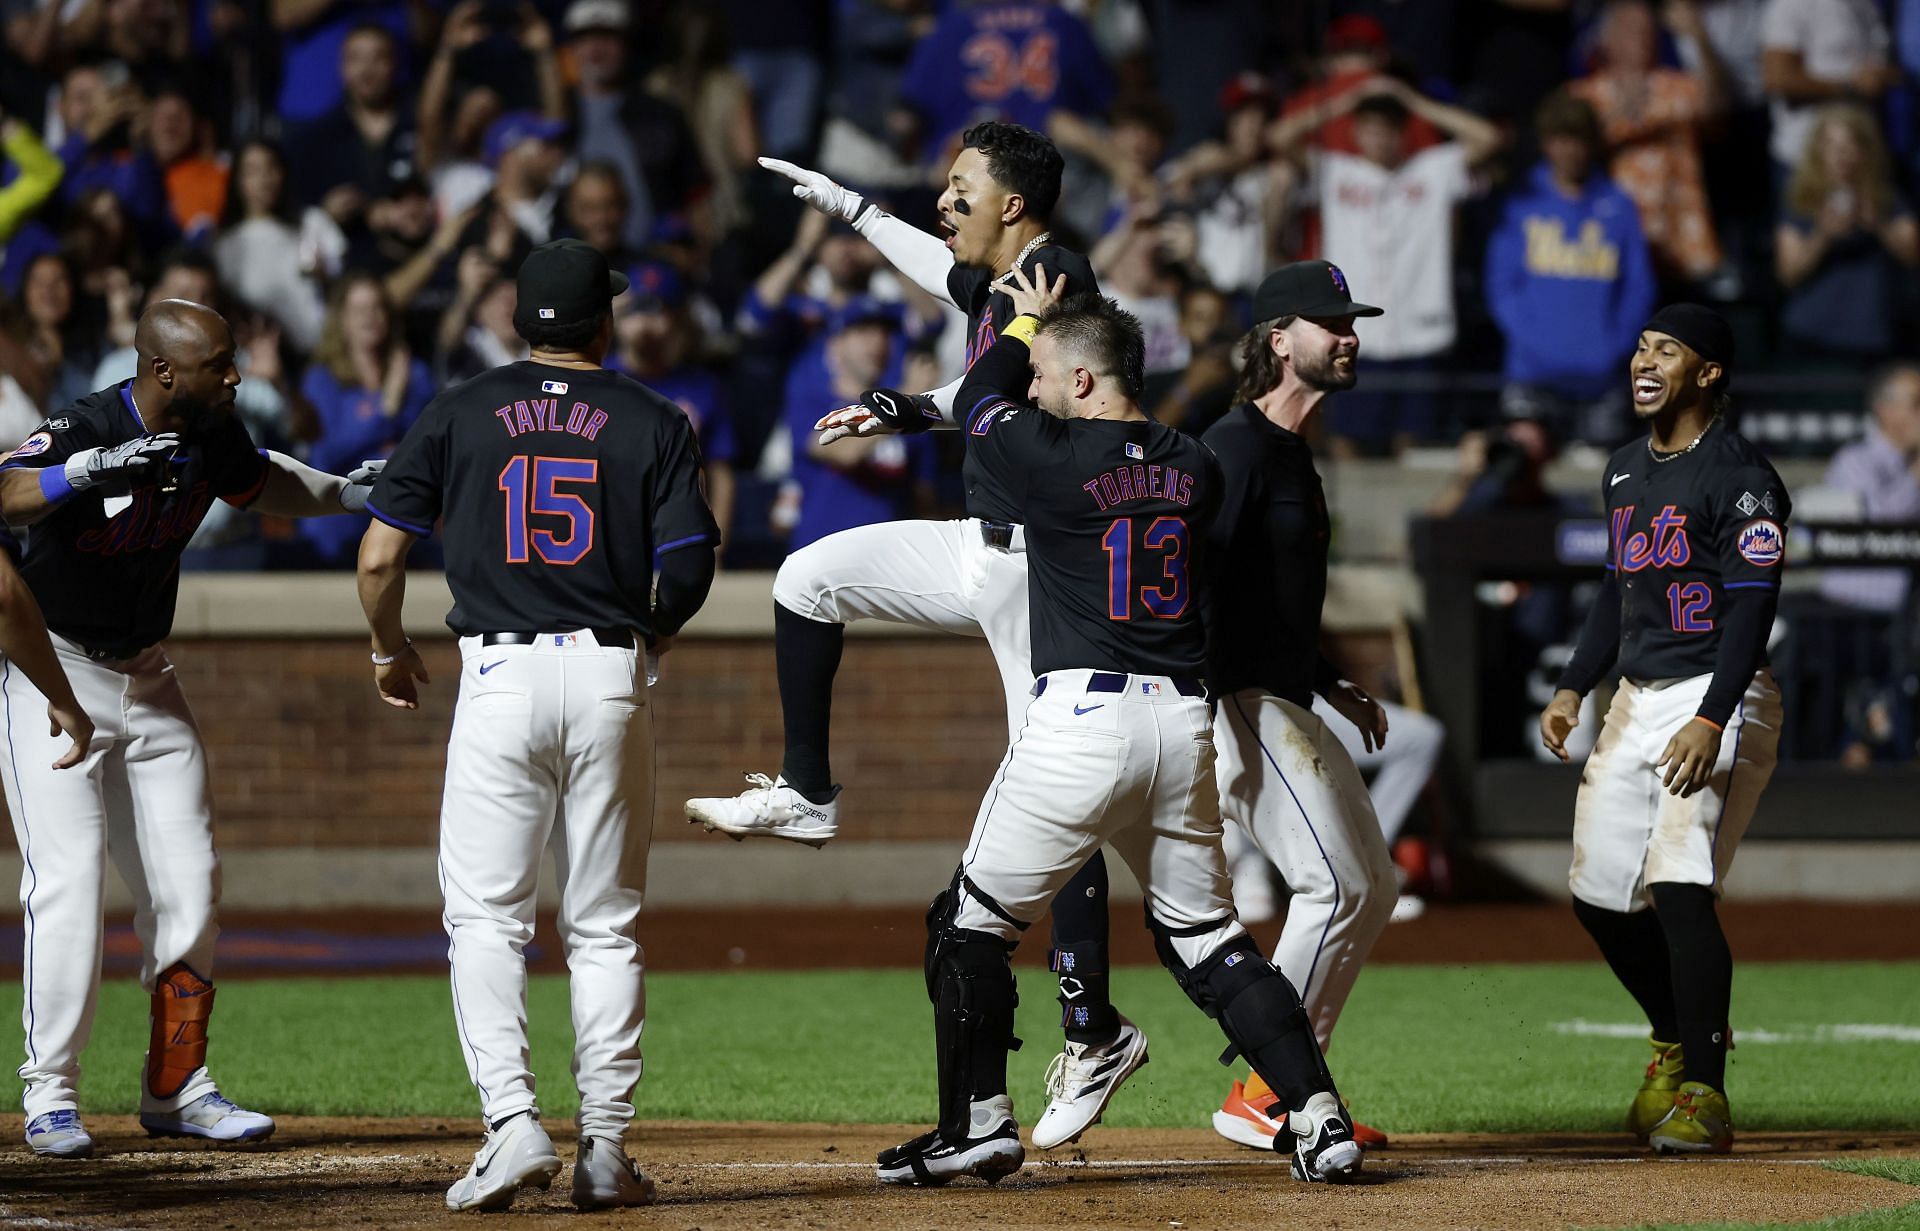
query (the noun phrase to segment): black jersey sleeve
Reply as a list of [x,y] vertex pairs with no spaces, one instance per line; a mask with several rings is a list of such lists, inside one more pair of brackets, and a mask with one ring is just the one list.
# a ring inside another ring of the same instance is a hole
[[1784,562],[1784,546],[1790,503],[1785,488],[1769,465],[1751,464],[1730,470],[1717,481],[1720,489],[1707,495],[1714,514],[1714,550],[1722,586],[1729,595],[1744,589],[1778,589]]
[[63,464],[75,454],[104,444],[92,424],[80,414],[69,413],[53,417],[43,422],[0,460],[0,470],[19,469],[38,469]]
[[1621,599],[1616,572],[1609,569],[1585,621],[1574,651],[1559,677],[1557,689],[1572,691],[1583,696],[1596,686],[1617,661],[1622,627]]
[[948,270],[947,285],[951,301],[962,311],[968,313],[970,317],[976,312],[978,306],[975,301],[980,289],[991,276],[991,271],[982,267],[956,265]]
[[1029,346],[1020,339],[1002,336],[971,367],[955,399],[955,411],[967,436],[967,447],[984,468],[1004,480],[1016,501],[1024,495],[1027,477],[1045,458],[1063,430],[1063,421],[1025,402],[1023,395],[1028,383]]
[[212,493],[237,507],[246,507],[258,498],[267,481],[270,463],[255,445],[246,428],[236,415],[228,415],[200,441]]
[[1767,636],[1771,629],[1778,604],[1778,589],[1770,585],[1752,589],[1727,591],[1718,618],[1719,639],[1715,664],[1708,689],[1695,713],[1722,729],[1764,661]]
[[654,553],[657,560],[662,554],[701,543],[717,543],[719,531],[701,486],[701,457],[691,421],[683,414],[662,417],[663,428],[654,498]]
[[431,535],[442,511],[448,462],[448,402],[445,394],[431,403],[407,433],[388,462],[368,500],[367,511],[373,517],[396,528],[423,538]]

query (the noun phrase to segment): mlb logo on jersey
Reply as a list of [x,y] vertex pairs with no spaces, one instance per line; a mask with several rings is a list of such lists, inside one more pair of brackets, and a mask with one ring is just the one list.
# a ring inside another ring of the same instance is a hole
[[1144,695],[1154,696],[1162,694],[1162,687],[1158,682],[1148,681],[1141,682],[1142,691]]
[[1129,442],[1125,444],[1124,448],[1126,456],[1135,460],[1144,460],[1144,450],[1142,446],[1136,443]]
[[564,634],[554,634],[552,643],[557,647],[574,647],[577,643],[577,634],[571,633]]
[[1243,951],[1236,950],[1228,955],[1223,961],[1223,965],[1230,968],[1238,964],[1245,959],[1246,955]]
[[1784,547],[1783,533],[1774,522],[1762,520],[1751,523],[1740,532],[1737,542],[1738,553],[1748,562],[1760,567],[1770,567],[1778,564],[1782,558]]
[[565,395],[569,390],[567,382],[548,380],[541,383],[542,392]]

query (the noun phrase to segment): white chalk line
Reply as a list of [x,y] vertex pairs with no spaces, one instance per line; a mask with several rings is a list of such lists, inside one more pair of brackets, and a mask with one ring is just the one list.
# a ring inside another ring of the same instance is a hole
[[[1843,1023],[1782,1030],[1736,1026],[1734,1036],[1735,1044],[1847,1044],[1873,1042],[1920,1044],[1920,1026],[1889,1023]],[[1551,1028],[1558,1034],[1586,1037],[1646,1039],[1649,1030],[1645,1022],[1629,1023],[1596,1022],[1578,1018],[1569,1021],[1554,1023]]]
[[[1827,1159],[1782,1159],[1762,1157],[1694,1157],[1670,1160],[1651,1157],[1627,1158],[1604,1158],[1552,1155],[1520,1156],[1394,1157],[1389,1153],[1369,1156],[1369,1165],[1417,1168],[1424,1166],[1644,1165],[1671,1162],[1777,1166],[1782,1165],[1819,1166]],[[1272,1165],[1284,1160],[1249,1156],[1243,1159],[1198,1158],[1176,1159],[1044,1160],[1028,1164],[1028,1171],[1067,1170],[1127,1170],[1205,1168]],[[789,1162],[747,1161],[653,1164],[657,1170],[752,1171],[775,1170],[874,1170],[875,1163],[813,1160]]]

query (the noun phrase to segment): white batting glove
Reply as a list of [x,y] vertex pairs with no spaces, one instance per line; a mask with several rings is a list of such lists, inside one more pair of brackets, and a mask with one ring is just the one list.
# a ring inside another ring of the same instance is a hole
[[863,196],[843,187],[824,174],[778,159],[759,157],[759,165],[794,182],[793,195],[819,211],[852,222],[864,206]]
[[854,404],[834,411],[818,420],[814,426],[820,433],[819,443],[825,445],[844,438],[869,436],[891,431],[889,427],[864,405]]

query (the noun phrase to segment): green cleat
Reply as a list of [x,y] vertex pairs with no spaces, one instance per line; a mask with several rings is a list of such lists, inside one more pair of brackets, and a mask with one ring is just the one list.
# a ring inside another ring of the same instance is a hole
[[1684,1080],[1684,1063],[1681,1045],[1677,1043],[1665,1043],[1649,1037],[1655,1055],[1647,1067],[1643,1081],[1627,1113],[1626,1126],[1638,1142],[1645,1144],[1651,1132],[1672,1111],[1676,1096]]
[[1652,1131],[1649,1140],[1656,1153],[1730,1153],[1733,1143],[1733,1128],[1729,1106],[1725,1095],[1702,1083],[1687,1082],[1682,1084],[1671,1111]]

